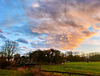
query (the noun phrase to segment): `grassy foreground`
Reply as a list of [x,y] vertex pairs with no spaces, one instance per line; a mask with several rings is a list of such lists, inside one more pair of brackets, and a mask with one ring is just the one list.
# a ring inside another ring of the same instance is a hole
[[0,76],[32,76],[32,73],[29,71],[28,70],[22,71],[18,70],[20,71],[12,70],[0,70]]
[[63,65],[44,65],[42,66],[42,70],[53,71],[59,71],[64,72],[77,73],[85,74],[98,75],[100,76],[100,62],[89,62],[91,63],[83,62],[68,62],[70,63],[66,63]]
[[61,76],[59,75],[45,72],[42,72],[37,69],[27,69],[13,70],[1,70],[0,68],[0,76]]
[[[43,70],[52,71],[69,72],[72,73],[78,73],[85,74],[96,75],[100,76],[100,62],[89,62],[91,63],[83,62],[68,62],[70,63],[66,63],[63,65],[42,65],[41,69]],[[28,70],[22,69],[20,70],[0,70],[0,76],[54,76],[56,75],[52,75],[50,74],[45,72],[43,73],[37,70],[32,69],[34,70],[30,70],[26,69]],[[35,68],[40,68],[38,66]],[[58,74],[61,75],[63,74]]]

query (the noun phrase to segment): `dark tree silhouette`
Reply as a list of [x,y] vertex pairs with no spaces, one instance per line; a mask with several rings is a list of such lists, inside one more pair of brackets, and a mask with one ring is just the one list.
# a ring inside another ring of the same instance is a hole
[[65,62],[65,57],[61,54],[59,50],[51,49],[47,50],[43,50],[45,51],[39,50],[37,50],[29,54],[29,56],[32,62],[35,62],[43,64],[45,63],[46,64],[53,64],[51,63],[56,64],[60,64]]
[[35,51],[31,53],[30,53],[29,57],[31,58],[31,61],[39,63],[41,63],[45,62],[45,55],[43,51],[41,50],[37,50]]
[[3,51],[5,55],[6,58],[7,56],[8,61],[9,61],[16,51],[18,46],[18,45],[15,41],[11,41],[7,40],[6,42],[5,40],[5,44],[1,47],[2,52]]

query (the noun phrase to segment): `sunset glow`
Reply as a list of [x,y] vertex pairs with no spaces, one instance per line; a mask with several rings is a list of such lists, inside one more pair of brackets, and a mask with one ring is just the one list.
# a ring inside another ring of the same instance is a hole
[[51,48],[58,49],[63,51],[72,50],[83,52],[99,52],[100,48],[99,49],[100,43],[100,1],[98,0],[0,0],[0,13],[1,11],[0,18],[0,46],[2,46],[3,45],[5,40],[9,40],[16,41],[19,45],[19,51],[22,54],[32,51],[36,49],[47,49]]

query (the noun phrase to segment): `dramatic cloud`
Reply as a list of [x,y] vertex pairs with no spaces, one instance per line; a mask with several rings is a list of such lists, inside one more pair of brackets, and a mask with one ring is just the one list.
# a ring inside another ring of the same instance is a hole
[[17,41],[23,43],[28,44],[28,41],[24,40],[26,39],[20,38],[15,41]]
[[[27,15],[29,18],[33,19],[34,23],[36,23],[34,26],[33,22],[30,22],[32,30],[32,32],[40,34],[47,34],[46,40],[45,40],[48,45],[49,45],[51,49],[52,47],[61,49],[65,50],[70,49],[75,49],[73,48],[78,47],[78,43],[79,44],[88,38],[89,38],[96,35],[97,34],[96,31],[99,26],[95,25],[100,22],[100,10],[97,9],[100,9],[100,1],[98,0],[66,0],[41,0],[35,4],[33,4],[26,9]],[[93,31],[90,31],[89,29],[92,24],[93,26]]]
[[[85,40],[86,40],[96,35],[100,37],[99,33],[100,35],[100,0],[13,0],[6,0],[4,1],[0,1],[1,6],[0,9],[1,12],[0,16],[2,16],[0,20],[0,38],[7,39],[5,38],[10,39],[18,41],[18,42],[25,43],[25,44],[20,46],[20,48],[28,49],[28,51],[31,47],[28,43],[31,43],[32,47],[36,49],[43,48],[53,48],[63,50],[72,50],[77,47],[83,42],[84,45],[84,41]],[[87,40],[89,41],[85,41],[87,44],[91,44],[91,42],[95,42],[97,46],[98,44],[99,46],[98,41],[93,40],[95,41]],[[24,48],[23,46],[28,44],[27,48]],[[22,38],[19,37],[23,36],[22,37]],[[4,32],[4,36],[3,34]],[[30,47],[28,47],[29,45]],[[17,40],[16,39],[17,37]],[[22,39],[23,38],[25,39]],[[26,39],[28,40],[25,40]]]

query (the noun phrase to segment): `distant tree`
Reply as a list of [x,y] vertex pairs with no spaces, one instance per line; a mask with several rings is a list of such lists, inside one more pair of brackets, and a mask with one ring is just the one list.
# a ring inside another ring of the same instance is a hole
[[65,57],[61,54],[59,50],[51,49],[49,50],[45,50],[46,61],[49,63],[60,64],[65,62]]
[[39,50],[37,50],[29,54],[29,56],[32,62],[35,62],[45,64],[43,63],[49,64],[53,63],[54,64],[60,64],[65,62],[65,57],[61,54],[59,50],[51,49],[47,50],[43,50],[45,51]]
[[67,51],[67,56],[68,54],[67,59],[67,61],[73,61],[73,52],[71,51]]
[[20,53],[19,55],[18,53],[14,55],[14,61],[19,62],[20,60]]
[[8,62],[17,50],[18,45],[15,41],[11,41],[7,40],[6,42],[5,40],[5,44],[1,47],[2,52],[3,51],[5,55],[6,58],[7,56]]
[[73,55],[73,52],[71,51],[67,51],[68,56],[69,55]]
[[89,56],[88,56],[90,61],[100,61],[100,53],[90,53]]
[[40,64],[40,63],[44,63],[45,61],[45,55],[43,51],[39,49],[40,50],[37,50],[29,54],[29,56],[32,62],[36,62]]
[[83,55],[79,56],[81,55],[78,55],[78,52],[73,53],[72,51],[68,51],[67,53],[67,57],[66,60],[69,61],[76,62],[83,61],[87,61],[86,57]]

